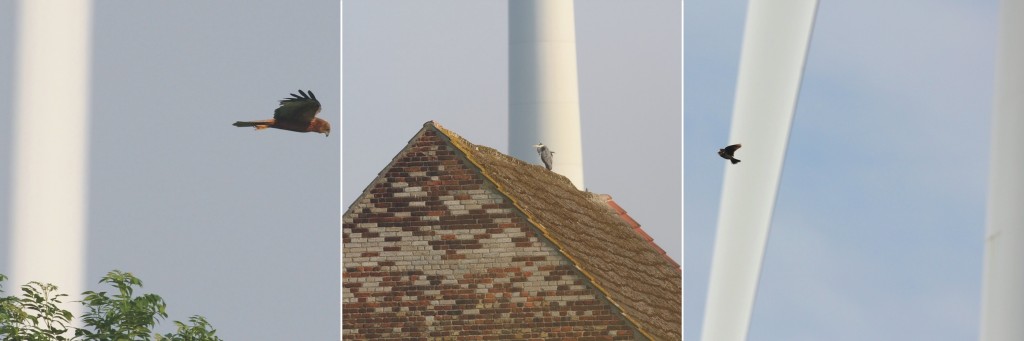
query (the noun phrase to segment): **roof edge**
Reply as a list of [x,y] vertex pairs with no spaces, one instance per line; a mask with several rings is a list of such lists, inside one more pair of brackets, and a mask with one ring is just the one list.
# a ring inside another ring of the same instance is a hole
[[662,249],[646,231],[642,229],[641,225],[630,216],[628,214],[623,208],[614,201],[610,194],[600,194],[596,196],[605,202],[613,211],[617,215],[632,227],[633,231],[640,237],[646,241],[656,252],[661,254],[669,263],[673,265],[678,273],[682,272],[680,264],[670,257],[664,249]]
[[434,120],[424,123],[424,129],[431,128],[439,132],[449,140],[450,144],[460,151],[465,157],[471,163],[480,170],[480,174],[486,178],[498,191],[502,195],[510,201],[517,210],[525,216],[530,224],[538,228],[544,238],[549,241],[557,247],[557,251],[568,259],[587,279],[593,286],[599,290],[602,294],[636,330],[649,340],[653,340],[657,339],[648,332],[614,300],[607,290],[597,281],[593,274],[580,266],[580,262],[574,257],[564,251],[565,248],[562,243],[550,235],[546,227],[539,223],[536,218],[521,206],[520,203],[513,199],[500,184],[486,172],[484,167],[475,159],[462,143],[465,139],[444,127]]
[[398,159],[402,156],[402,152],[407,149],[418,139],[419,139],[424,132],[429,126],[428,124],[435,122],[433,121],[429,121],[413,135],[405,145],[400,149],[397,152],[390,162],[379,171],[376,176],[353,201],[342,215],[342,217],[347,216],[352,210],[368,193],[378,182],[386,180],[386,177],[383,176],[387,170],[391,168]]

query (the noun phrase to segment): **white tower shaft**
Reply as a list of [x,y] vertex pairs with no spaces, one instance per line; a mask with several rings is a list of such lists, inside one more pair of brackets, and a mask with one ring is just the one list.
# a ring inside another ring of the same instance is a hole
[[576,56],[573,0],[509,0],[509,155],[529,162],[540,163],[540,159],[533,145],[543,143],[553,151],[553,171],[568,177],[578,189],[584,189],[580,116]]
[[[701,340],[738,341],[746,339],[779,182],[817,5],[817,0],[750,0],[748,8],[730,137],[724,144],[742,143],[736,157],[743,161],[737,165],[727,164],[723,188]],[[709,151],[709,157],[714,157],[714,151]]]
[[1024,23],[1020,19],[1024,14],[1024,2],[1003,0],[1000,6],[1000,29],[999,46],[996,69],[992,123],[990,174],[982,296],[980,340],[985,341],[1014,340],[1024,340],[1024,254],[1024,210],[1020,207],[1024,199],[1024,116],[1024,97],[1020,96],[1024,88]]
[[[90,41],[92,1],[24,0],[19,3],[14,102],[12,185],[12,237],[7,246],[11,270],[9,287],[15,287],[34,281],[56,284],[60,292],[75,296],[83,292],[84,245],[86,225],[87,131]],[[79,305],[66,302],[64,307],[78,316]]]

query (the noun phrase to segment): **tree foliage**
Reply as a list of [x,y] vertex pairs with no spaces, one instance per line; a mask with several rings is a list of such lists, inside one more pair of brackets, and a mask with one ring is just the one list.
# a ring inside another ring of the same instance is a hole
[[[162,298],[155,294],[135,295],[135,289],[143,287],[141,280],[129,273],[115,270],[110,272],[99,281],[116,289],[115,293],[87,291],[82,294],[84,298],[80,302],[85,308],[81,319],[83,328],[71,327],[72,313],[59,307],[67,295],[58,293],[55,285],[31,282],[21,287],[22,296],[0,296],[0,340],[52,341],[124,341],[147,340],[170,341],[220,341],[212,327],[204,317],[196,315],[189,318],[189,324],[174,320],[177,329],[175,333],[155,334],[152,329],[162,320],[167,319],[166,304]],[[0,273],[0,294],[4,293],[2,284],[6,277]]]
[[[68,311],[60,309],[57,305],[61,303],[66,294],[55,294],[56,287],[50,284],[45,284],[37,282],[31,282],[22,286],[22,297],[0,297],[0,336],[5,340],[58,340],[63,341],[69,339],[62,335],[69,330],[72,314]],[[6,279],[5,275],[0,275],[0,282]],[[0,283],[0,293],[2,293],[2,283]]]

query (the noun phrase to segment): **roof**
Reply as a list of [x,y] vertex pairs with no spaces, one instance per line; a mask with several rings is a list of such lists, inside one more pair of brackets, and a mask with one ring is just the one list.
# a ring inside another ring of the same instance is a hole
[[653,238],[649,235],[641,228],[640,224],[630,217],[625,210],[614,201],[610,195],[604,194],[600,194],[599,197],[603,200],[605,200],[610,209],[611,209],[631,226],[634,232],[647,241],[654,250],[659,253],[670,262],[675,265],[677,272],[681,272],[681,268],[679,264],[669,256],[668,256],[666,252],[654,242]]
[[478,169],[528,220],[572,262],[641,333],[652,339],[681,339],[681,320],[682,286],[679,266],[649,239],[624,211],[608,204],[610,198],[579,190],[564,176],[547,170],[543,166],[530,164],[499,152],[492,148],[473,144],[431,120],[424,124],[424,128],[437,130]]

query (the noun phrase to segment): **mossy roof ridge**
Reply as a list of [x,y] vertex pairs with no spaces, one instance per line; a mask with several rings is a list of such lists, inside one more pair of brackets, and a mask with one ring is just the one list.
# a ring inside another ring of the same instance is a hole
[[681,339],[681,279],[674,264],[670,264],[631,228],[629,224],[609,209],[605,202],[592,193],[580,191],[564,176],[547,170],[542,166],[531,164],[504,154],[490,147],[475,145],[434,122],[427,122],[451,140],[452,144],[466,155],[496,187],[512,201],[544,235],[556,245],[624,314],[644,334],[653,339]]

